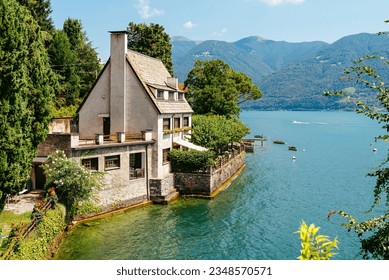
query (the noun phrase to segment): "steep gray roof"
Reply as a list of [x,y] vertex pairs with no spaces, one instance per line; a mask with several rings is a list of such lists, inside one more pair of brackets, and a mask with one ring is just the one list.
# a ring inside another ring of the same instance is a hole
[[167,78],[172,76],[170,74],[161,60],[147,56],[137,52],[128,49],[127,54],[127,59],[130,64],[135,72],[138,76],[145,89],[153,102],[158,109],[161,114],[180,113],[190,113],[194,112],[186,100],[171,101],[165,100],[157,100],[151,90],[151,88],[180,91],[180,90],[171,88],[167,84]]

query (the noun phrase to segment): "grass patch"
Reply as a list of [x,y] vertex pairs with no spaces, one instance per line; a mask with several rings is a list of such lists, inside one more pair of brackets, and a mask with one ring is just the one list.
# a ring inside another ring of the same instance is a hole
[[2,235],[7,235],[11,229],[11,225],[14,224],[21,222],[25,224],[26,224],[30,223],[31,219],[31,212],[28,212],[20,214],[15,214],[14,212],[6,210],[3,210],[0,214],[0,231],[2,231]]

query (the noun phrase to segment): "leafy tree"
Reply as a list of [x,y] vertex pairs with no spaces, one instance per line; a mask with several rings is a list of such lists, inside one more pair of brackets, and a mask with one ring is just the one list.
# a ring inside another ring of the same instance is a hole
[[60,82],[60,86],[56,93],[57,97],[56,100],[57,107],[69,106],[75,103],[79,95],[80,87],[80,79],[76,72],[76,68],[77,60],[76,54],[73,50],[68,37],[63,30],[57,30],[54,34],[50,45],[48,49],[51,64],[53,69],[56,73]]
[[76,59],[77,74],[80,79],[80,83],[79,98],[82,100],[89,92],[92,86],[96,79],[97,74],[100,70],[100,67],[98,55],[95,49],[93,48],[91,43],[88,39],[80,20],[68,18],[64,23],[63,30],[66,34],[69,40],[72,51],[75,53]]
[[34,19],[35,19],[46,36],[53,32],[55,28],[52,20],[50,17],[51,11],[52,13],[51,5],[51,1],[49,0],[16,0],[18,1],[20,5],[25,6],[30,12]]
[[48,124],[50,120],[50,103],[54,94],[55,78],[49,66],[47,55],[39,26],[25,7],[20,6],[16,0],[2,0],[0,4],[0,194],[0,211],[4,206],[6,195],[14,195],[24,188],[29,176],[32,160],[36,154],[37,145],[45,139],[48,131]]
[[304,260],[328,260],[336,254],[333,250],[334,248],[338,249],[338,241],[336,237],[333,241],[328,239],[328,236],[321,235],[317,235],[321,227],[315,227],[314,223],[309,226],[302,220],[299,230],[294,233],[299,234],[302,248],[300,252],[301,254],[297,259]]
[[80,20],[72,19],[68,18],[64,23],[63,30],[55,30],[51,43],[48,49],[53,70],[57,73],[60,81],[60,86],[57,92],[57,96],[55,109],[60,109],[57,113],[70,112],[70,116],[90,90],[96,78],[96,74],[100,69],[99,60],[96,51],[92,47],[84,31]]
[[189,88],[188,101],[196,114],[211,114],[218,115],[237,116],[240,111],[239,104],[248,100],[252,100],[260,98],[262,94],[258,87],[254,85],[249,77],[243,73],[235,71],[227,64],[220,60],[212,60],[208,61],[196,61],[193,69],[188,73],[188,77],[184,85]]
[[[376,178],[376,183],[373,191],[374,195],[374,203],[369,211],[373,211],[374,207],[384,202],[386,208],[384,214],[366,220],[361,222],[356,220],[352,215],[343,211],[332,211],[329,216],[336,213],[348,219],[348,223],[341,224],[346,227],[349,231],[353,230],[359,237],[361,244],[361,252],[365,259],[373,258],[376,259],[389,259],[389,169],[388,165],[389,161],[389,155],[388,158],[374,171],[367,175]],[[356,100],[357,109],[357,113],[363,114],[383,125],[382,127],[386,132],[386,134],[376,137],[376,140],[385,140],[389,139],[389,88],[379,73],[368,64],[373,60],[380,62],[387,67],[389,60],[381,56],[372,55],[368,55],[355,61],[353,66],[349,69],[345,69],[345,77],[342,79],[354,84],[362,85],[376,93],[375,98],[381,106],[375,107],[371,106],[359,100],[354,99],[351,93],[343,90],[335,90],[331,92],[325,92],[326,95],[334,95],[346,97]]]
[[249,128],[238,119],[234,117],[235,118],[228,118],[225,116],[221,116],[213,115],[209,116],[203,115],[194,115],[192,118],[192,142],[198,145],[205,147],[210,148],[220,153],[223,151],[227,150],[229,144],[236,142],[240,142],[243,137],[249,133]]
[[149,25],[143,23],[139,24],[133,23],[135,22],[130,22],[127,29],[128,33],[128,48],[130,49],[152,57],[160,59],[164,64],[172,76],[173,75],[172,50],[172,46],[170,42],[170,37],[165,31],[164,27],[158,24],[152,23]]
[[47,180],[46,187],[55,187],[58,198],[66,207],[71,217],[78,208],[82,202],[87,201],[93,196],[94,192],[100,188],[102,184],[102,173],[96,172],[92,172],[78,165],[76,161],[67,158],[63,151],[57,151],[49,155],[47,162],[43,166],[44,172]]

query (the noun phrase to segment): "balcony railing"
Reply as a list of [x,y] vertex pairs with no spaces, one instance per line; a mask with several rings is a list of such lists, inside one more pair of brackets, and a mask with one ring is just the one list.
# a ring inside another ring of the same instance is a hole
[[100,145],[118,143],[122,143],[137,142],[151,140],[151,131],[144,131],[146,132],[136,133],[124,133],[120,132],[116,134],[111,134],[107,135],[99,134],[95,135],[95,137],[84,137],[79,139],[78,145],[81,146]]

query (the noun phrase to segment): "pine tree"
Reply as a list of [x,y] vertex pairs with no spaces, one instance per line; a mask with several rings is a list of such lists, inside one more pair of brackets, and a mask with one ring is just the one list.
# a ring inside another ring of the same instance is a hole
[[36,155],[37,145],[45,139],[48,131],[48,124],[50,120],[50,103],[54,93],[55,78],[49,66],[47,54],[43,42],[41,29],[28,10],[20,5],[16,0],[1,0],[0,5],[0,210],[3,209],[6,199],[6,195],[13,195],[24,188],[28,179],[33,159]]

